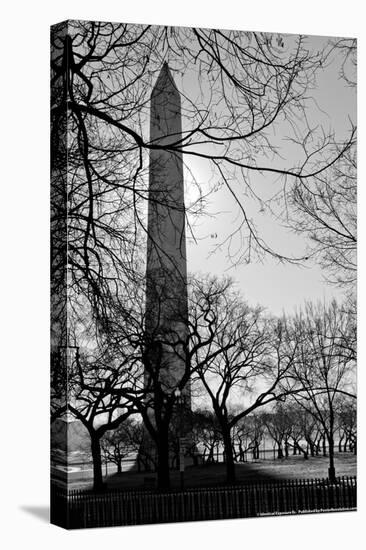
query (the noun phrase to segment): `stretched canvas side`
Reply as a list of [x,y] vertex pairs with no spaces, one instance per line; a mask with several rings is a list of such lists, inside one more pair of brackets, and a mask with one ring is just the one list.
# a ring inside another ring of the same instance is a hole
[[51,522],[66,529],[224,519],[357,510],[356,278],[357,214],[356,39],[244,31],[69,20],[51,28]]

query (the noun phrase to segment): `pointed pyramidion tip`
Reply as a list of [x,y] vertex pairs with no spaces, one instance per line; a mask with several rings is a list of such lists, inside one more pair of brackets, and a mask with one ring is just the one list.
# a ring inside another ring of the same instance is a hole
[[167,61],[164,61],[158,78],[165,77],[167,76],[173,80],[173,78]]
[[166,92],[170,92],[174,91],[179,93],[175,83],[168,64],[167,61],[164,61],[158,77],[152,92],[152,94],[157,93]]

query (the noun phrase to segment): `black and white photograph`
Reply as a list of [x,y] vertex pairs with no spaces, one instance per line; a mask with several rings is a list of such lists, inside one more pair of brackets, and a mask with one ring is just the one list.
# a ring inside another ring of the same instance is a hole
[[51,523],[70,529],[245,518],[356,510],[357,475],[356,290],[357,209],[356,38],[80,20],[68,20],[51,27]]

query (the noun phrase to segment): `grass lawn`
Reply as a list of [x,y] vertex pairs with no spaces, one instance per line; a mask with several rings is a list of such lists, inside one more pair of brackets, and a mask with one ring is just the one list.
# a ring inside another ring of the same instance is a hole
[[[328,474],[328,457],[311,457],[307,460],[300,456],[285,459],[265,460],[236,465],[237,482],[271,481],[284,479],[326,478]],[[191,487],[217,486],[225,484],[225,464],[219,464],[186,467],[185,476],[185,487]],[[108,487],[135,488],[144,488],[145,478],[153,478],[154,474],[130,472],[115,474],[106,479]],[[335,458],[336,476],[351,476],[356,475],[356,456],[350,453],[338,453]],[[171,471],[171,478],[172,488],[180,486],[179,471]]]

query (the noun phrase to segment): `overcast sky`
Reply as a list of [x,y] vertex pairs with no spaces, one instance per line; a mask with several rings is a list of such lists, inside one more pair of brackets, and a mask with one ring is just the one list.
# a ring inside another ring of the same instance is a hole
[[[330,300],[333,296],[342,298],[341,291],[325,282],[324,275],[318,266],[310,261],[303,267],[280,263],[267,255],[261,263],[254,259],[249,263],[233,267],[228,259],[227,246],[215,251],[216,246],[231,232],[237,222],[238,209],[227,190],[222,189],[210,195],[207,210],[209,216],[196,220],[189,218],[194,225],[194,240],[187,229],[187,251],[189,272],[194,273],[198,272],[232,276],[245,297],[252,304],[261,304],[271,312],[279,314],[283,311],[291,312],[307,300]],[[356,97],[355,90],[348,87],[339,77],[339,63],[337,59],[318,77],[317,88],[310,92],[311,101],[307,112],[312,124],[320,124],[330,131],[334,130],[339,138],[344,138],[349,128],[348,114],[355,123],[356,117]],[[304,239],[291,233],[274,221],[266,211],[261,212],[258,205],[249,199],[247,203],[248,211],[254,218],[261,235],[280,253],[298,256],[305,252],[306,243]],[[198,157],[193,158],[185,156],[186,207],[194,197],[195,191],[191,179],[196,179],[205,190],[212,184],[212,173],[208,165]],[[276,189],[273,174],[265,177],[252,173],[252,183],[266,195]],[[309,44],[317,50],[328,39],[320,37],[309,37]],[[176,73],[177,85],[187,88],[187,77],[183,82]],[[194,79],[190,77],[188,86],[190,95],[195,86]],[[232,247],[239,246],[237,241]],[[280,127],[277,134],[281,134]]]

